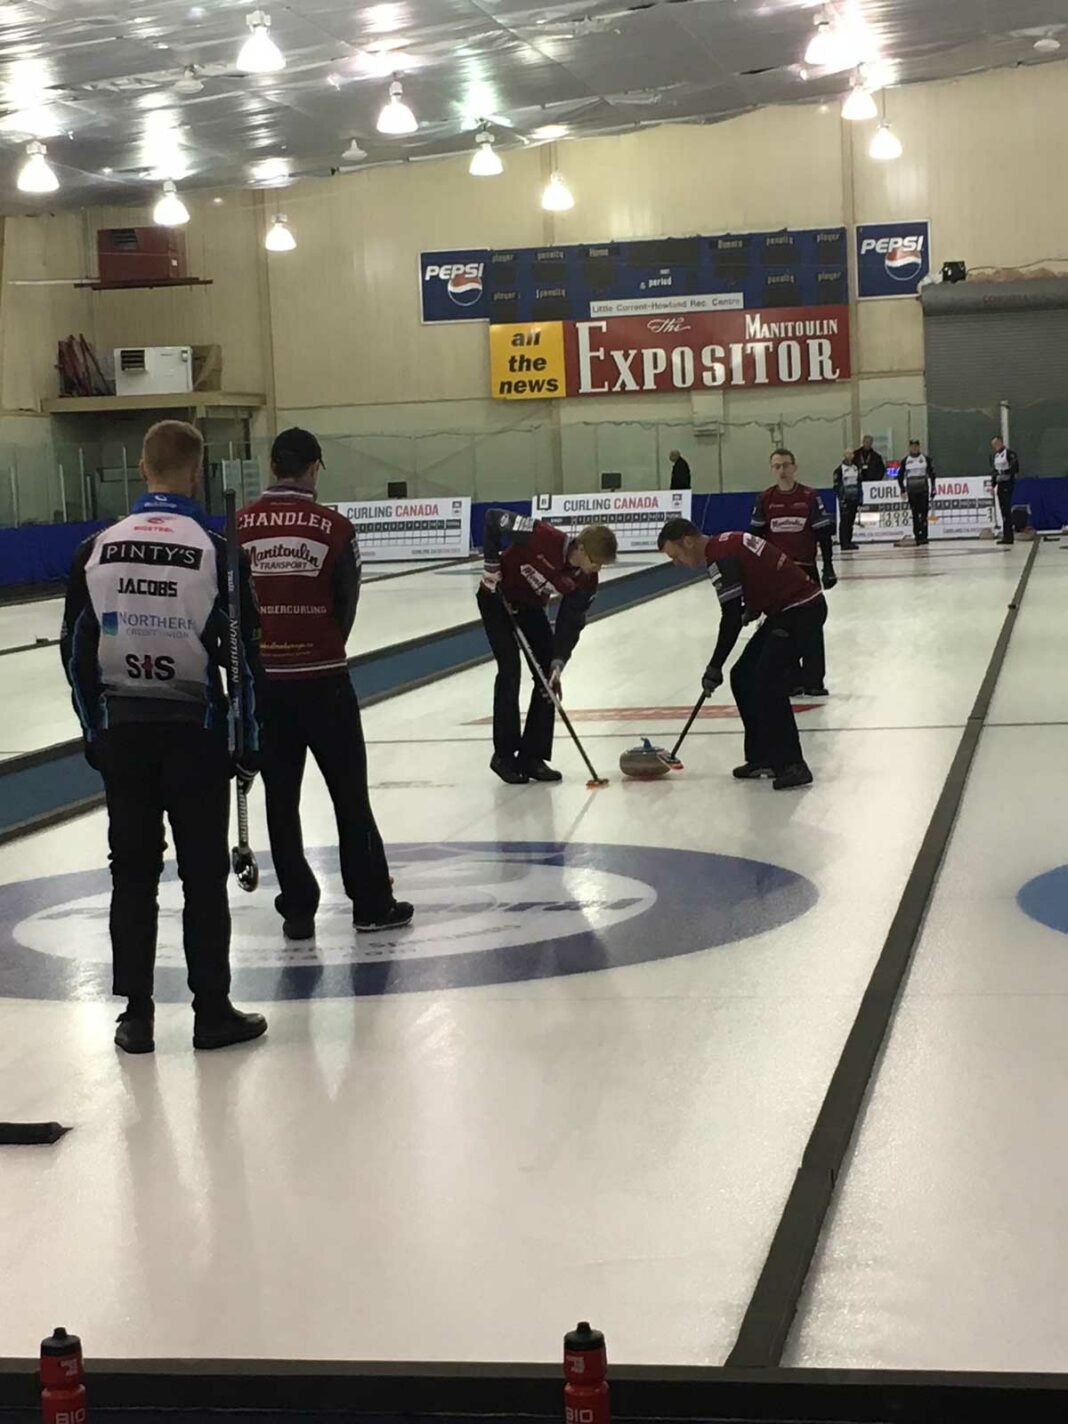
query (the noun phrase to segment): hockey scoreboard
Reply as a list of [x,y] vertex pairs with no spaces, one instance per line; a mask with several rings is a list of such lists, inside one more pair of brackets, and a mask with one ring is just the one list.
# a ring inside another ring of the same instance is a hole
[[655,298],[658,311],[700,311],[845,305],[849,301],[847,234],[845,227],[826,228],[502,250],[467,249],[421,253],[420,260],[421,313],[423,322],[489,321],[493,326],[533,321],[574,321],[643,314]]

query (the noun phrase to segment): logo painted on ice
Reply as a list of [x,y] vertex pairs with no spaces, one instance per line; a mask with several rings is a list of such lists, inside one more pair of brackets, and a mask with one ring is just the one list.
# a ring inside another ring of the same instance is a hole
[[1025,884],[1018,893],[1017,902],[1022,911],[1033,919],[1053,930],[1068,934],[1068,865],[1062,865],[1037,876]]
[[[339,893],[325,895],[318,912],[316,943],[286,944],[273,905],[274,877],[264,854],[259,895],[232,897],[234,994],[256,1001],[441,990],[583,973],[674,957],[738,942],[796,919],[814,905],[818,892],[808,879],[776,865],[708,853],[652,847],[579,844],[474,842],[391,846],[391,860],[399,891],[417,903],[417,919],[410,929],[357,938],[352,929],[350,903]],[[38,999],[107,998],[110,992],[109,875],[95,869],[0,885],[0,995]],[[181,948],[181,889],[170,866],[161,887],[156,997],[176,1003],[189,997]],[[336,848],[308,853],[324,887],[336,879]]]

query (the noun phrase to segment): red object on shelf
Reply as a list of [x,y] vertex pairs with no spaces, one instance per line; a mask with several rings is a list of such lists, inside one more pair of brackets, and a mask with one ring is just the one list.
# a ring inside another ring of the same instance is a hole
[[98,270],[100,283],[104,285],[118,284],[131,285],[176,281],[187,279],[185,235],[179,230],[158,226],[100,229],[97,233]]
[[85,1424],[87,1414],[82,1351],[80,1339],[59,1326],[50,1337],[42,1342],[40,1358],[41,1402],[43,1424]]
[[565,1413],[565,1424],[610,1424],[610,1392],[606,1378],[607,1366],[605,1339],[601,1331],[593,1330],[587,1322],[582,1322],[564,1337]]

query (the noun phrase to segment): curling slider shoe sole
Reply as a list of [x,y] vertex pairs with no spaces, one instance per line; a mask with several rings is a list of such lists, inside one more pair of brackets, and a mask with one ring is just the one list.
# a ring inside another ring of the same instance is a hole
[[774,773],[770,767],[761,767],[746,763],[741,766],[735,768],[732,773],[733,779],[744,780],[764,780],[773,779]]

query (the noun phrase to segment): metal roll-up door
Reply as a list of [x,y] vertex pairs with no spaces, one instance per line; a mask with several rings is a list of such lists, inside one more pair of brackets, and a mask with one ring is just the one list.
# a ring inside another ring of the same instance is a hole
[[929,449],[941,473],[962,475],[985,472],[989,461],[989,439],[999,431],[1001,400],[1010,402],[1010,437],[1025,474],[1068,475],[1068,279],[1038,279],[1018,282],[941,284],[925,288],[923,295]]

